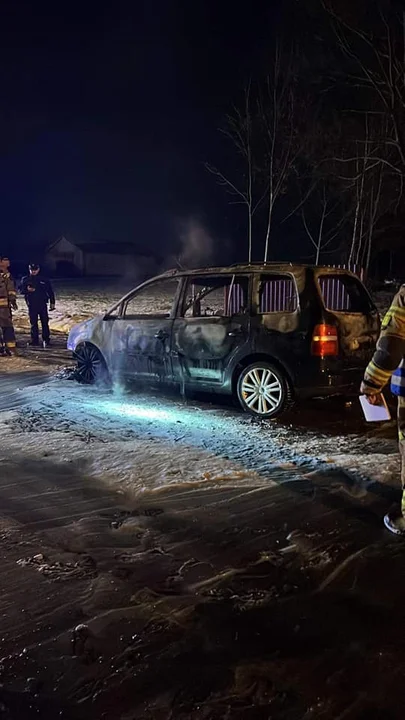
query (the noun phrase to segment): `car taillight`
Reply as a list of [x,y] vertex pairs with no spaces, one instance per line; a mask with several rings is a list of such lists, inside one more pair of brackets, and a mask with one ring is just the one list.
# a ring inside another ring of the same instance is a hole
[[311,354],[317,357],[336,356],[339,352],[337,329],[334,325],[320,324],[315,327],[312,340]]

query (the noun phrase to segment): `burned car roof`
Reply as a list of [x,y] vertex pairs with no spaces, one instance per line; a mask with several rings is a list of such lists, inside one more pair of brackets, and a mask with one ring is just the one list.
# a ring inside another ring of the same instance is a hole
[[304,264],[281,262],[270,262],[266,263],[235,264],[227,266],[217,266],[194,269],[169,269],[158,277],[177,277],[198,275],[205,274],[209,275],[213,274],[246,273],[258,273],[265,272],[269,270],[277,272],[288,272],[290,273],[299,272],[305,269],[313,269],[317,274],[328,273],[333,273],[352,274],[348,269],[330,266],[317,266],[309,264]]

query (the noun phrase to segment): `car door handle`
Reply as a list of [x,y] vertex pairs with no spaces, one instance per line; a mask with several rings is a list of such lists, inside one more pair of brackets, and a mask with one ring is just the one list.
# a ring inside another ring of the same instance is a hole
[[243,332],[241,328],[237,329],[235,329],[228,332],[228,336],[231,337],[235,337],[243,334]]
[[161,330],[159,330],[159,331],[155,333],[155,338],[163,341],[169,337],[169,333],[165,331]]

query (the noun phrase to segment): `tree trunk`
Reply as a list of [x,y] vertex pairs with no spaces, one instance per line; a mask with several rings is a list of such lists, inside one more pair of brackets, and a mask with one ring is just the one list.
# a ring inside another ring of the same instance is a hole
[[268,258],[269,241],[271,224],[272,220],[273,202],[273,195],[272,191],[270,192],[269,205],[268,222],[265,241],[264,260],[265,264],[267,262]]
[[248,263],[251,264],[252,260],[252,213],[251,208],[252,207],[248,206]]
[[360,207],[360,200],[358,197],[356,207],[353,230],[351,246],[348,261],[349,267],[353,262],[353,260],[355,249],[357,234],[357,230],[358,222]]

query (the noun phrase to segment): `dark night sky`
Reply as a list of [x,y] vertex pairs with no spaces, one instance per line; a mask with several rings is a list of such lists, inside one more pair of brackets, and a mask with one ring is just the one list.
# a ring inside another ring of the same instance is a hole
[[210,0],[158,0],[154,2],[60,3],[46,4],[6,0],[0,8],[0,78],[2,99],[0,121],[0,250],[26,255],[30,248],[66,233],[77,239],[104,238],[136,241],[140,246],[161,248],[174,240],[176,219],[193,215],[201,216],[217,237],[241,235],[238,215],[227,205],[227,198],[202,166],[204,161],[219,162],[224,142],[217,130],[232,101],[237,101],[247,79],[261,63],[271,35],[274,12],[269,11],[270,2],[253,2],[249,5]]

